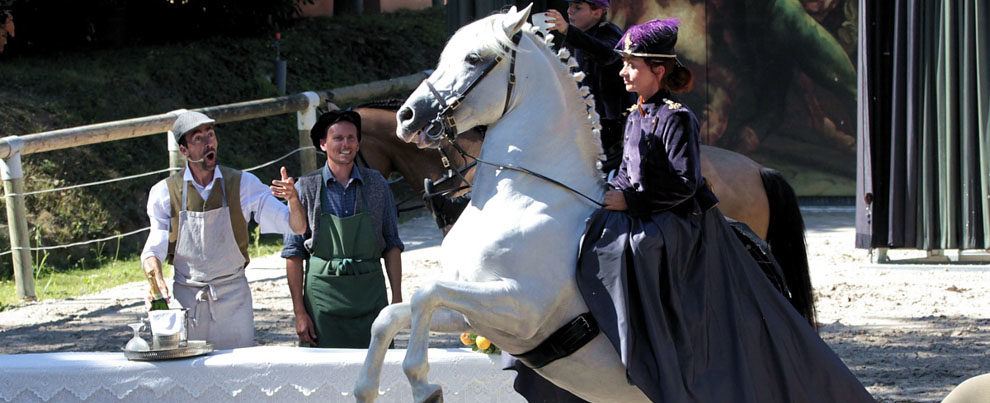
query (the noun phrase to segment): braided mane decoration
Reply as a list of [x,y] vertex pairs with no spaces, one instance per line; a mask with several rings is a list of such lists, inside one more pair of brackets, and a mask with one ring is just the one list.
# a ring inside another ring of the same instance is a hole
[[[560,62],[560,67],[566,71],[567,75],[573,79],[577,94],[583,98],[585,103],[587,116],[590,124],[593,143],[600,149],[602,149],[600,116],[596,110],[596,106],[594,97],[591,93],[589,87],[580,83],[586,78],[586,74],[581,70],[577,62],[566,47],[562,47],[557,51],[556,56]],[[542,37],[543,41],[535,41],[543,44],[546,51],[553,53],[552,44],[554,39],[554,35],[550,33],[544,28],[528,24],[522,29],[538,38]],[[604,161],[606,157],[603,150],[597,155],[598,161]],[[606,176],[602,173],[602,180]]]

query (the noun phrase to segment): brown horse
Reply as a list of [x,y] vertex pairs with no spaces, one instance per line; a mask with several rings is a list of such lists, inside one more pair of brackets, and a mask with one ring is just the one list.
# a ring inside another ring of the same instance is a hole
[[[442,162],[445,153],[449,158],[450,170],[468,166],[470,163],[450,145],[445,143],[443,153],[436,149],[420,149],[414,144],[403,142],[395,136],[396,120],[394,111],[375,107],[358,107],[354,109],[362,116],[362,141],[358,163],[379,171],[387,179],[394,173],[399,173],[415,192],[422,194],[424,179],[429,179],[436,182],[449,173]],[[460,135],[457,143],[473,155],[479,151],[483,135],[473,129]],[[451,196],[459,195],[468,191],[463,180],[455,176],[439,184],[437,190],[451,191]],[[469,183],[473,177],[473,169],[466,169],[462,174]],[[385,108],[390,107],[390,102],[380,104]],[[461,186],[466,188],[453,191]]]
[[[724,215],[745,224],[758,236],[765,240],[783,270],[786,283],[792,294],[792,304],[816,329],[815,312],[804,239],[804,226],[796,196],[792,188],[778,171],[763,167],[745,156],[728,150],[702,145],[702,172],[720,201],[718,206]],[[443,154],[436,149],[420,149],[415,144],[403,142],[395,134],[397,125],[394,111],[372,107],[359,107],[355,109],[362,116],[362,136],[361,155],[368,166],[379,171],[387,178],[397,171],[416,192],[423,193],[423,179],[439,180],[447,171],[441,161]],[[457,136],[457,142],[469,155],[478,155],[484,137],[474,129]],[[451,145],[445,142],[443,146],[453,168],[466,166],[470,161],[461,156]],[[453,189],[466,184],[456,178],[444,182],[439,189]],[[473,176],[473,168],[463,174],[469,182]],[[460,190],[453,194],[460,194],[467,190]]]

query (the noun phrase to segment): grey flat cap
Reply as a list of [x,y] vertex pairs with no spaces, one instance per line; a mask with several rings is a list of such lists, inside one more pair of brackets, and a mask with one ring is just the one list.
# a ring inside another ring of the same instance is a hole
[[201,125],[215,123],[215,120],[210,118],[203,113],[192,111],[186,111],[179,115],[176,119],[173,125],[172,132],[176,142],[179,142],[183,135]]

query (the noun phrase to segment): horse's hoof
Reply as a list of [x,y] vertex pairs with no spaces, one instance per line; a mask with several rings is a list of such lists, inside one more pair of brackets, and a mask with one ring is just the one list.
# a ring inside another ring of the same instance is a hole
[[424,400],[424,403],[443,403],[443,397],[442,388],[438,388]]
[[[432,389],[432,392],[426,394],[425,398],[421,399],[413,399],[416,401],[422,403],[443,403],[443,397],[442,386],[432,384],[428,384],[424,386],[428,389]],[[414,395],[417,394],[414,390]]]
[[374,402],[379,395],[379,388],[378,379],[370,380],[361,377],[356,384],[353,393],[355,400],[360,403],[367,403]]
[[361,403],[369,403],[374,402],[378,394],[377,387],[373,389],[356,389],[353,393],[356,402]]

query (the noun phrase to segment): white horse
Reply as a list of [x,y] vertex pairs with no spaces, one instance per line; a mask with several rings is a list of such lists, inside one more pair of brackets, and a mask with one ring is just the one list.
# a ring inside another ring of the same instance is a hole
[[[585,221],[598,206],[577,192],[601,202],[605,184],[596,163],[603,157],[598,130],[600,126],[587,88],[578,86],[582,73],[570,73],[577,65],[565,50],[555,54],[527,21],[530,9],[515,10],[481,19],[458,30],[444,49],[437,69],[409,98],[398,113],[398,134],[407,141],[418,140],[423,147],[437,144],[421,131],[437,116],[438,110],[460,98],[450,115],[458,129],[489,126],[479,158],[504,166],[477,165],[472,201],[443,242],[442,249],[446,278],[416,292],[408,303],[390,305],[379,315],[372,328],[372,342],[354,394],[358,401],[372,401],[378,394],[378,381],[386,347],[399,330],[412,326],[403,368],[411,384],[415,402],[442,400],[441,386],[427,383],[429,332],[477,332],[511,355],[531,351],[558,329],[588,309],[578,291],[575,279],[579,242],[585,228]],[[588,401],[649,401],[637,387],[629,384],[619,354],[601,332],[593,340],[570,355],[536,370],[539,374]],[[521,167],[568,185],[573,191],[531,174],[503,166]],[[517,79],[514,88],[507,85],[512,69]],[[517,45],[510,38],[518,34]]]

